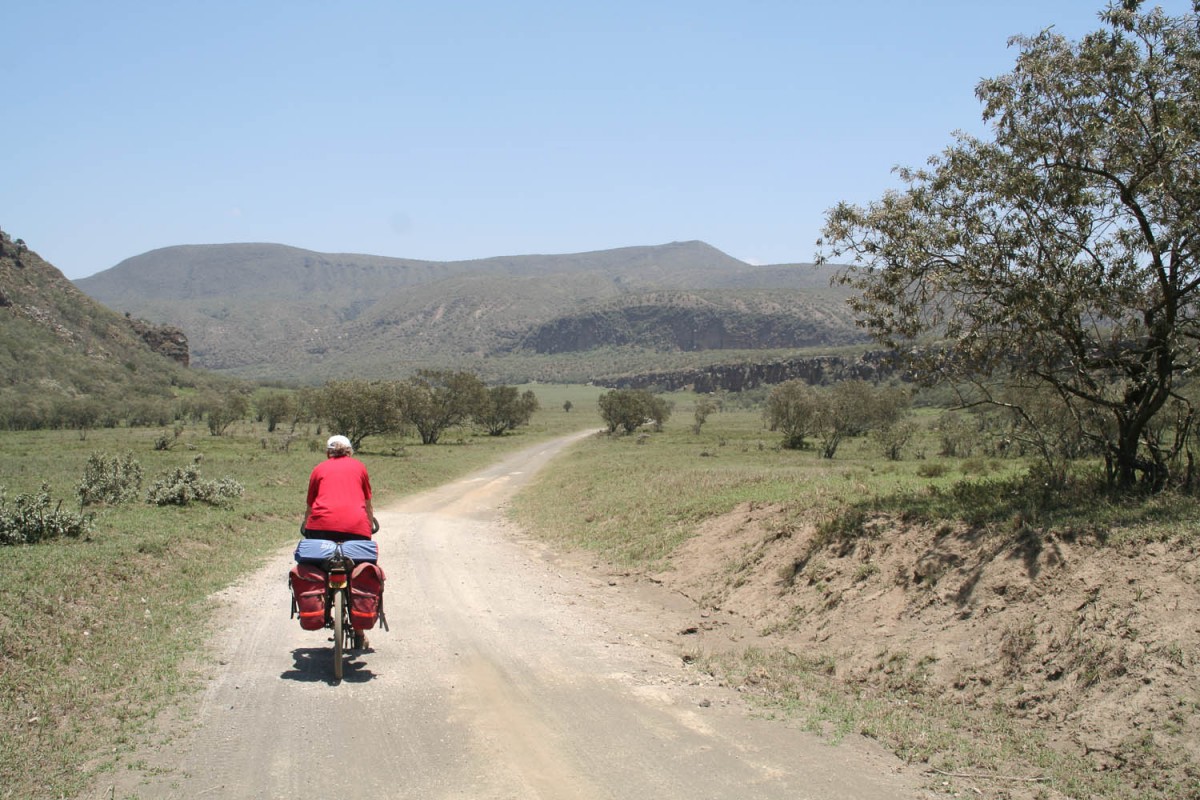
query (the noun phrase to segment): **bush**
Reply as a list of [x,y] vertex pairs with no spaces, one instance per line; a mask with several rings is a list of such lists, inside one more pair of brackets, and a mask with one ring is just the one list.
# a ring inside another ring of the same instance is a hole
[[663,398],[655,396],[651,392],[641,389],[614,389],[600,396],[598,403],[601,416],[608,426],[608,433],[615,433],[620,427],[627,434],[631,434],[645,423],[652,422],[655,430],[661,431],[663,425],[669,418],[671,411],[671,403]]
[[771,431],[781,431],[784,435],[782,446],[789,449],[805,449],[807,437],[817,434],[823,411],[821,399],[812,387],[800,380],[789,380],[774,387],[767,398],[763,419]]
[[177,468],[160,476],[147,492],[147,502],[159,506],[173,505],[184,506],[196,502],[218,505],[244,494],[244,487],[229,476],[217,481],[205,480],[201,477],[198,462],[186,467]]
[[18,495],[12,506],[8,504],[2,488],[0,491],[0,545],[31,544],[45,540],[64,537],[79,538],[91,530],[93,516],[62,510],[60,500],[52,510],[48,484],[44,484],[36,495]]
[[136,499],[140,492],[143,478],[141,465],[133,459],[132,453],[127,453],[122,456],[106,456],[97,452],[90,456],[86,465],[83,478],[77,486],[76,492],[81,506],[100,504],[115,505]]
[[949,468],[945,463],[937,462],[926,462],[921,464],[917,468],[917,474],[922,477],[927,478],[937,478],[945,476],[949,472]]

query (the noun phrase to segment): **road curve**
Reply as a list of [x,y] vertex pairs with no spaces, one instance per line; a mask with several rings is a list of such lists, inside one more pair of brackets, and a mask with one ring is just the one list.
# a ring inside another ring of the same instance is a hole
[[289,548],[260,571],[218,597],[227,624],[213,641],[211,677],[197,706],[173,725],[172,735],[139,756],[137,766],[102,778],[87,798],[263,798],[352,797],[485,800],[494,799],[753,798],[892,800],[925,796],[917,781],[891,757],[856,739],[836,746],[785,725],[748,715],[738,696],[687,667],[659,629],[674,623],[665,610],[646,607],[594,572],[564,568],[502,521],[503,504],[538,470],[583,433],[528,448],[476,473],[379,512],[381,561],[387,572],[385,606],[391,630],[371,632],[373,649],[347,663],[343,681],[334,682],[326,632],[303,631],[288,615]]

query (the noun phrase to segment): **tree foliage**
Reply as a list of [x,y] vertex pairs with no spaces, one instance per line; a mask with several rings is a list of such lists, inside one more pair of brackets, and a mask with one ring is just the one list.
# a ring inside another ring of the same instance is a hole
[[775,386],[768,395],[764,411],[764,419],[769,429],[783,433],[783,447],[790,449],[805,449],[808,438],[817,433],[822,411],[822,404],[815,388],[800,380],[789,380]]
[[601,395],[598,402],[601,417],[607,425],[609,434],[615,433],[620,429],[628,435],[647,423],[652,423],[659,431],[671,415],[671,404],[664,398],[659,397],[644,389],[614,389]]
[[305,392],[303,403],[307,406],[310,415],[328,428],[331,432],[346,436],[356,451],[368,436],[394,433],[404,429],[403,405],[406,396],[399,384],[392,381],[339,380],[328,382],[319,388]]
[[820,439],[820,456],[832,459],[845,439],[896,426],[910,407],[910,396],[903,387],[877,386],[861,380],[842,381],[827,387],[813,387],[800,380],[792,380],[775,386],[768,396],[764,412],[765,421],[770,430],[783,432],[783,447],[790,449],[805,449],[810,437]]
[[538,410],[539,404],[535,393],[531,389],[522,393],[515,387],[502,385],[487,388],[481,406],[474,415],[474,422],[487,431],[489,435],[499,436],[529,422],[534,412]]
[[255,394],[254,401],[254,406],[259,418],[267,421],[268,433],[273,433],[281,423],[288,423],[294,425],[298,418],[299,406],[293,393],[280,390],[263,390]]
[[[1023,415],[1022,400],[996,395],[1001,382],[1024,388],[1046,387],[1057,404],[1057,423],[1067,420],[1104,452],[1112,485],[1162,488],[1191,426],[1191,408],[1179,390],[1180,377],[1197,366],[1200,326],[1198,245],[1200,236],[1200,31],[1196,14],[1172,17],[1127,1],[1102,12],[1103,27],[1075,42],[1050,31],[1012,40],[1019,52],[1013,71],[977,85],[991,140],[957,134],[956,142],[922,168],[897,170],[906,187],[864,207],[840,203],[826,217],[824,260],[851,258],[854,264],[842,279],[862,292],[853,304],[869,332],[907,355],[923,381],[971,381],[977,390],[970,401],[1004,403]],[[1185,427],[1160,436],[1160,414],[1182,404],[1187,413],[1172,415]]]
[[848,380],[839,382],[819,393],[816,427],[821,439],[821,454],[824,458],[833,459],[841,442],[848,437],[860,436],[868,432],[890,428],[896,424],[907,410],[910,402],[908,392],[900,387],[878,387],[861,380]]
[[205,405],[205,417],[211,436],[222,436],[233,422],[243,419],[248,415],[250,407],[249,399],[243,394],[239,392],[230,392],[218,398],[214,398]]
[[701,396],[696,401],[693,414],[694,423],[692,429],[694,434],[698,435],[710,414],[718,410],[719,406],[717,400],[710,396]]
[[403,384],[402,389],[404,418],[417,429],[423,444],[436,444],[447,429],[467,423],[483,406],[487,396],[487,388],[475,374],[464,371],[423,370]]

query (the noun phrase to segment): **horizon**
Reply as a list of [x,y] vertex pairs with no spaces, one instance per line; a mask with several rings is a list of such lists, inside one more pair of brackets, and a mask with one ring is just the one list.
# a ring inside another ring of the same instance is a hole
[[[499,253],[479,258],[447,260],[420,259],[363,252],[339,251],[317,251],[280,242],[255,241],[233,242],[188,243],[158,247],[126,258],[114,265],[92,274],[69,279],[75,281],[87,279],[115,269],[128,261],[161,251],[189,247],[226,247],[251,246],[278,247],[299,250],[325,256],[363,256],[373,258],[384,258],[434,264],[453,264],[474,261],[511,258],[576,256],[630,249],[654,249],[680,245],[698,244],[710,248],[752,267],[807,266],[813,266],[813,261],[766,263],[760,264],[742,260],[702,240],[692,240],[621,246],[596,250],[525,253]],[[35,247],[28,248],[41,256]],[[53,266],[58,267],[48,259],[44,259]]]

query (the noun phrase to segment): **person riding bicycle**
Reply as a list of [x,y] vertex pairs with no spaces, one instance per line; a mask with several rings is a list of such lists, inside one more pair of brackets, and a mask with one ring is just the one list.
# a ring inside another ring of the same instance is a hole
[[335,434],[327,440],[326,460],[314,466],[309,479],[306,510],[302,528],[304,537],[342,542],[352,539],[370,539],[377,524],[372,505],[372,492],[368,472],[364,464],[352,457],[353,449],[349,438]]
[[[344,542],[353,539],[370,539],[378,526],[372,507],[372,492],[368,472],[364,464],[352,456],[353,448],[349,439],[341,434],[328,438],[325,460],[314,467],[310,475],[305,516],[301,528],[304,537]],[[370,647],[364,631],[355,631],[355,648],[362,649]]]

